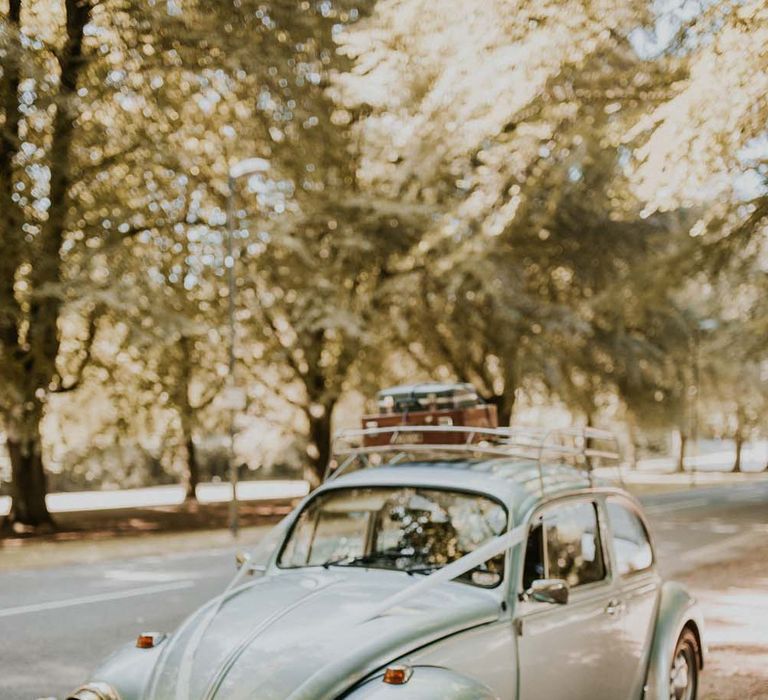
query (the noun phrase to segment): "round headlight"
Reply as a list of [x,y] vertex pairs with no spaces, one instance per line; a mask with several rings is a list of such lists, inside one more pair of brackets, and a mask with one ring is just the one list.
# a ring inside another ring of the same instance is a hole
[[76,690],[67,697],[67,700],[121,700],[118,692],[110,684],[100,681],[87,683]]

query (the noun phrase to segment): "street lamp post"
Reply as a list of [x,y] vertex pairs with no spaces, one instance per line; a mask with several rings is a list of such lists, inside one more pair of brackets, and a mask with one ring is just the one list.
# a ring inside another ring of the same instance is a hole
[[719,325],[717,319],[709,318],[697,320],[693,330],[694,352],[694,376],[695,388],[691,436],[694,449],[694,458],[691,462],[691,485],[695,486],[696,462],[700,455],[699,444],[700,420],[701,382],[701,359],[700,355],[701,337],[702,332],[708,332],[716,330]]
[[260,158],[249,158],[237,162],[230,167],[228,174],[228,184],[226,213],[227,225],[225,266],[228,272],[228,320],[229,340],[227,389],[229,393],[228,401],[230,412],[229,435],[229,446],[230,456],[229,474],[231,489],[231,496],[229,512],[229,525],[234,539],[238,536],[239,527],[237,486],[238,482],[238,467],[235,451],[235,420],[237,411],[243,409],[237,404],[244,403],[234,394],[238,393],[235,381],[236,347],[236,293],[237,289],[236,278],[234,241],[235,225],[235,187],[237,179],[269,170],[269,162]]

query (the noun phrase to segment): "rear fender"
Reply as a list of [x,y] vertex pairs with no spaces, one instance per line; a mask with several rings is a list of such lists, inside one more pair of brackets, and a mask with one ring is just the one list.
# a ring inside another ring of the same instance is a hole
[[697,602],[681,584],[674,582],[665,582],[662,587],[646,679],[644,700],[667,700],[669,696],[669,670],[677,642],[685,626],[692,626],[699,641],[699,663],[702,667],[704,650],[702,645],[703,619]]
[[486,686],[472,679],[445,668],[432,666],[414,666],[412,675],[405,685],[391,685],[383,682],[383,672],[379,672],[365,681],[343,696],[344,700],[499,700],[498,696]]

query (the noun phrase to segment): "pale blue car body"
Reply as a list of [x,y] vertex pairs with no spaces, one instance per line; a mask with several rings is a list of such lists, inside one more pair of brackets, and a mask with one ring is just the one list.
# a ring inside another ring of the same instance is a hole
[[[307,501],[331,489],[385,486],[436,488],[488,495],[502,502],[508,511],[510,528],[529,524],[540,511],[567,500],[589,500],[602,510],[606,498],[618,499],[640,514],[640,504],[623,489],[592,483],[583,472],[564,466],[542,466],[511,461],[501,470],[498,460],[451,465],[390,466],[353,472],[328,481],[303,501],[279,527],[263,561],[265,570],[194,613],[178,630],[151,650],[128,645],[111,656],[91,675],[122,700],[417,700],[539,700],[558,697],[589,700],[667,700],[670,696],[670,666],[680,634],[688,627],[699,641],[698,666],[702,666],[702,618],[695,599],[679,584],[662,581],[655,564],[629,581],[614,575],[609,524],[600,518],[607,570],[605,582],[574,594],[565,606],[520,600],[524,544],[508,550],[502,584],[491,590],[449,580],[373,619],[366,619],[365,611],[414,581],[403,572],[357,568],[282,569],[275,564],[282,539]],[[407,683],[395,686],[381,682],[386,667],[394,663],[406,663],[414,672]],[[109,695],[87,695],[87,690],[73,697],[113,700]],[[184,687],[179,686],[184,664],[190,665]],[[606,614],[606,600],[621,604]]]

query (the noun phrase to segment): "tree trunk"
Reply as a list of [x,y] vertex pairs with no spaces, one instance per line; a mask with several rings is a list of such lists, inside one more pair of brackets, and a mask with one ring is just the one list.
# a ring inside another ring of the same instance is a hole
[[332,415],[335,401],[325,405],[322,415],[314,415],[308,412],[310,456],[310,467],[313,475],[319,484],[323,480],[331,455],[332,429]]
[[[36,237],[29,279],[32,292],[26,319],[22,320],[12,292],[15,267],[22,261],[17,252],[22,241],[17,223],[12,220],[10,230],[6,228],[9,220],[4,221],[3,251],[10,248],[0,267],[0,302],[14,311],[0,319],[0,335],[5,357],[18,361],[12,373],[17,403],[10,408],[11,418],[7,439],[12,468],[12,507],[3,527],[12,529],[52,526],[53,522],[45,504],[46,484],[40,430],[44,397],[51,389],[51,383],[56,374],[56,362],[59,351],[59,317],[62,300],[51,288],[61,282],[61,249],[66,228],[71,170],[71,149],[77,116],[71,107],[77,92],[77,81],[83,65],[83,45],[84,29],[90,19],[91,0],[65,0],[66,40],[57,57],[60,68],[59,85],[49,152],[50,179],[48,197],[50,204],[48,215]],[[2,85],[4,109],[12,108],[3,132],[15,128],[18,109],[13,107],[13,101],[18,99],[18,74],[7,76]],[[15,149],[16,134],[11,133],[12,141],[6,137],[0,144],[0,185],[3,189],[3,200],[13,182],[8,149]],[[12,25],[19,27],[21,2],[12,0],[9,18]],[[20,347],[19,338],[24,325],[26,329],[25,347]],[[19,245],[6,246],[6,240],[16,241]]]
[[[585,418],[585,429],[594,428],[594,418],[591,410],[587,410],[584,412]],[[584,441],[584,447],[585,451],[589,451],[593,449],[594,446],[592,437],[587,437]],[[586,456],[584,461],[587,469],[591,471],[595,466],[592,457]]]
[[190,433],[185,439],[187,465],[186,484],[185,501],[197,501],[196,490],[199,483],[199,466],[195,443]]
[[182,441],[185,447],[186,466],[185,475],[185,501],[197,501],[196,490],[199,481],[199,467],[196,449],[193,438],[195,419],[195,410],[190,401],[190,387],[192,380],[192,371],[193,363],[192,352],[193,342],[188,336],[182,335],[179,344],[181,355],[179,362],[180,375],[175,388],[177,393],[176,403],[179,415]]
[[679,433],[679,447],[677,459],[676,471],[679,473],[683,473],[685,470],[685,462],[686,450],[688,438],[686,434],[681,431]]
[[503,369],[504,373],[504,389],[502,397],[502,403],[498,406],[499,414],[499,425],[503,427],[507,427],[511,425],[516,399],[516,393],[518,386],[518,357],[519,349],[514,352],[506,353]]
[[[2,255],[0,259],[0,343],[5,351],[3,361],[8,371],[9,357],[18,362],[21,354],[18,333],[18,320],[21,310],[14,291],[16,272],[22,259],[23,237],[21,212],[14,200],[14,159],[19,143],[19,125],[21,117],[19,97],[20,75],[20,61],[18,55],[21,51],[20,33],[21,0],[10,0],[6,19],[7,49],[2,60],[2,76],[0,80],[0,112],[4,117],[4,123],[0,131],[0,210],[2,214],[0,225],[0,238],[2,242]],[[16,366],[10,371],[19,371]]]
[[509,427],[511,422],[515,400],[515,394],[514,390],[510,393],[505,391],[502,395],[493,395],[487,399],[487,403],[491,404],[496,406],[498,419],[498,425],[501,427]]
[[735,456],[733,466],[733,472],[741,472],[742,460],[742,453],[744,440],[743,435],[740,430],[736,432],[734,439],[735,445]]
[[626,417],[627,439],[627,460],[632,470],[636,470],[638,465],[637,427],[635,415],[629,410]]
[[45,497],[47,490],[46,478],[42,457],[42,446],[39,432],[35,431],[34,435],[25,439],[8,438],[7,445],[11,463],[12,477],[11,493],[12,497],[11,510],[3,524],[3,530],[12,531],[22,531],[27,528],[54,527],[54,522],[47,508]]
[[733,472],[741,472],[742,460],[742,455],[744,440],[744,435],[743,428],[746,416],[745,415],[745,411],[739,406],[737,406],[736,415],[736,426],[734,436],[735,450],[735,454],[733,466]]

